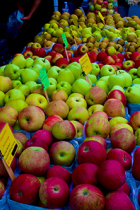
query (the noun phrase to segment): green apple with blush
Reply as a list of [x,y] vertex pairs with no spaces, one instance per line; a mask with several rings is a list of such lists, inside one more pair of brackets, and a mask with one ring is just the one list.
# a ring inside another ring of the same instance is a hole
[[96,86],[100,87],[105,90],[105,91],[108,95],[109,89],[109,88],[106,82],[102,81],[97,81],[95,85]]
[[65,81],[62,81],[58,83],[56,87],[58,88],[56,89],[61,89],[65,90],[69,97],[69,95],[70,95],[72,91],[72,87],[69,83]]
[[12,89],[12,81],[9,77],[1,76],[0,77],[0,91],[4,92],[5,93],[11,89]]
[[14,99],[16,100],[11,100],[6,103],[5,106],[9,106],[14,108],[19,114],[21,110],[28,106],[28,105],[24,100],[20,99]]
[[26,99],[26,104],[27,102],[28,106],[37,106],[43,109],[44,111],[45,109],[46,108],[48,103],[46,98],[44,96],[37,93],[33,93],[29,95],[28,95]]
[[91,106],[88,108],[89,117],[90,116],[94,113],[98,111],[103,111],[104,110],[104,106],[100,104],[95,104]]
[[29,87],[29,91],[31,91],[33,87],[37,86],[38,84],[34,81],[28,81],[30,82],[26,82],[25,85]]
[[[111,91],[117,89],[121,91],[125,94],[125,92],[124,88],[119,85],[114,85],[111,90]],[[110,93],[109,91],[108,95]]]

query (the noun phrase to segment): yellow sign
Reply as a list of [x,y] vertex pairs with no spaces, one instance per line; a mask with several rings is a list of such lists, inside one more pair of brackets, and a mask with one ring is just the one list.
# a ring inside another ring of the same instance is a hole
[[12,161],[15,155],[18,148],[18,144],[8,124],[6,124],[0,134],[0,150],[2,154],[5,161],[10,168],[10,166]]
[[103,22],[104,23],[105,23],[104,20],[104,18],[100,12],[99,10],[98,14],[100,18]]
[[93,69],[92,65],[89,58],[88,54],[87,53],[83,55],[79,60],[81,66],[83,71],[84,71],[86,75]]

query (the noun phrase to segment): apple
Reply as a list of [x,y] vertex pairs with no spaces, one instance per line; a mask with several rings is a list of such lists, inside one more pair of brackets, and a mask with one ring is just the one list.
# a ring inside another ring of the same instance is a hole
[[46,130],[50,132],[52,131],[52,128],[55,123],[59,121],[63,121],[63,120],[59,115],[53,114],[51,115],[49,115],[46,119],[43,125],[43,130]]
[[126,72],[127,71],[122,70],[118,70],[117,73],[118,74],[123,74],[123,75],[125,78],[125,88],[130,87],[132,83],[132,79],[131,75]]
[[10,100],[4,105],[6,106],[10,107],[9,106],[14,108],[18,113],[23,109],[26,107],[28,107],[28,105],[24,100],[20,99],[16,99],[14,100]]
[[118,75],[115,74],[113,75],[111,75],[108,79],[108,84],[110,89],[114,88],[113,87],[113,86],[118,85],[122,87],[123,89],[125,86],[125,78],[123,74],[116,74]]
[[88,52],[88,47],[85,45],[80,45],[77,49],[78,56],[79,55],[83,55]]
[[127,60],[123,62],[123,69],[127,71],[128,71],[133,68],[135,67],[135,65],[134,61],[130,60]]
[[12,89],[10,90],[5,94],[4,101],[6,104],[9,100],[10,101],[17,99],[20,99],[24,101],[25,101],[25,97],[23,93],[21,93],[23,92],[17,89]]
[[51,50],[47,52],[47,55],[53,56],[56,52],[57,51]]
[[72,53],[70,51],[66,51],[68,52],[66,53],[65,49],[62,53],[63,57],[66,58],[67,58],[67,55],[70,60],[72,57]]
[[[107,160],[105,160],[100,166],[98,172],[98,178],[101,185],[105,188],[112,191],[112,190],[116,190],[124,184],[126,180],[126,177],[124,167],[119,161],[111,159]],[[119,173],[119,177],[118,175]]]
[[85,125],[85,131],[86,137],[95,136],[100,136],[104,138],[105,138],[109,135],[110,131],[110,125],[108,121],[108,120],[101,116],[94,116],[90,118]]
[[132,78],[132,80],[135,80],[133,79],[138,78],[137,72],[137,68],[133,68],[129,70],[128,74],[130,74]]
[[130,132],[134,133],[133,130],[133,128],[128,124],[124,123],[120,123],[115,125],[111,128],[110,132],[110,136],[112,136],[112,134],[116,132],[118,130],[122,128],[127,128]]
[[23,54],[24,57],[28,56],[31,57],[33,56],[33,51],[31,51],[31,50],[26,48],[26,50],[24,50],[22,54]]
[[116,54],[116,49],[114,48],[116,47],[110,46],[105,49],[105,54],[106,52],[107,56],[114,55]]
[[37,82],[39,76],[38,73],[37,73],[33,70],[29,68],[27,68],[22,71],[21,72],[21,80],[22,84],[24,84],[31,81]]
[[90,136],[92,137],[87,137],[84,141],[84,142],[87,141],[96,141],[100,143],[104,146],[105,150],[107,148],[107,144],[105,139],[103,137],[99,136]]
[[7,65],[4,65],[0,67],[0,76],[4,76],[4,70],[6,66]]
[[121,123],[122,124],[128,124],[128,120],[123,117],[119,116],[115,117],[113,117],[113,118],[109,120],[110,126],[111,128],[116,125]]
[[69,108],[67,104],[63,101],[61,100],[55,100],[57,101],[53,101],[48,104],[45,110],[45,113],[47,117],[53,114],[59,115],[60,117],[64,119],[65,118],[66,118],[69,112]]
[[32,138],[36,137],[34,138],[39,138],[46,142],[46,143],[48,146],[53,142],[53,138],[51,132],[46,130],[37,130],[32,136]]
[[34,132],[42,128],[43,124],[45,120],[45,114],[44,112],[40,107],[36,106],[28,106],[21,110],[21,111],[18,115],[18,121],[21,128],[26,131],[30,132]]
[[28,86],[23,84],[20,84],[16,86],[15,89],[17,89],[21,91],[24,95],[26,97],[29,95],[30,91]]
[[130,153],[132,152],[135,147],[136,143],[136,139],[135,136],[131,131],[126,128],[122,128],[118,130],[111,135],[111,143],[114,148],[118,148],[122,149],[127,152]]
[[116,56],[122,60],[123,62],[124,60],[124,55],[123,54],[118,52],[116,55]]
[[59,100],[59,99],[64,101],[65,103],[67,100],[68,96],[65,90],[61,89],[56,89],[58,90],[53,91],[51,95],[51,101],[58,100]]
[[127,60],[131,60],[131,58],[132,52],[127,52],[124,54],[124,58]]
[[103,111],[97,111],[90,115],[89,119],[88,117],[88,120],[93,117],[96,116],[101,116],[105,118],[107,121],[108,119],[108,115]]
[[78,121],[83,124],[86,122],[89,117],[89,114],[86,108],[82,107],[75,107],[71,109],[68,114],[68,119],[69,121],[74,120]]
[[81,184],[88,184],[97,185],[98,183],[98,177],[97,175],[99,168],[98,166],[92,163],[83,163],[75,167],[72,173],[72,182],[74,186],[74,187]]
[[139,104],[140,102],[140,97],[139,93],[140,95],[140,91],[139,87],[138,87],[135,85],[132,86],[127,88],[125,92],[126,94],[127,103],[128,102],[134,104]]
[[26,58],[25,60],[24,56],[18,55],[16,56],[12,59],[11,64],[15,64],[16,65],[21,69],[25,67],[26,63]]
[[106,94],[108,94],[109,90],[108,84],[104,81],[97,81],[95,85],[96,86],[97,86],[105,90]]
[[105,65],[102,67],[101,66],[100,73],[100,77],[107,76],[109,76],[115,74],[115,69],[110,65],[107,64]]
[[140,65],[140,59],[137,59],[135,62],[135,68],[138,68]]
[[34,64],[38,64],[42,65],[42,68],[45,67],[47,73],[50,68],[50,63],[47,59],[39,57],[40,58],[37,58],[34,60]]
[[11,80],[15,80],[19,78],[20,76],[20,69],[17,65],[10,63],[9,64],[8,63],[4,69],[4,75],[5,77],[9,77]]
[[73,83],[72,88],[72,92],[79,93],[83,95],[85,95],[85,93],[91,88],[90,84],[84,79],[80,78],[78,79]]
[[124,117],[125,115],[125,108],[123,104],[120,100],[113,98],[109,99],[104,103],[104,112],[106,112],[109,117],[115,117],[119,116]]
[[32,94],[33,93],[37,93],[46,97],[45,94],[44,89],[42,85],[43,84],[36,84],[36,86],[33,86],[30,92]]
[[133,62],[134,60],[134,62],[138,59],[140,59],[140,53],[138,52],[132,52],[131,57],[130,57]]
[[76,134],[75,137],[82,137],[83,135],[83,127],[82,123],[79,122],[74,120],[69,121],[73,124],[76,130]]
[[42,65],[38,64],[33,64],[31,68],[33,70],[39,75],[39,71],[42,69]]
[[86,100],[88,105],[100,104],[104,104],[104,102],[105,102],[107,98],[107,94],[106,94],[105,90],[100,87],[96,86],[91,87],[88,91],[87,89],[87,92],[85,94],[85,100]]
[[64,207],[67,203],[69,197],[70,191],[68,186],[66,182],[62,179],[58,177],[51,177],[47,179],[41,184],[39,191],[39,197],[41,201],[46,207],[46,208],[53,209],[60,208]]
[[56,60],[55,65],[56,66],[61,67],[59,68],[65,69],[69,64],[68,60],[65,58],[60,58]]
[[41,44],[36,42],[35,42],[31,43],[30,47],[31,45],[31,50],[34,52],[35,49],[40,48],[41,48]]
[[12,82],[10,78],[9,77],[1,76],[0,77],[0,82],[1,86],[0,87],[0,91],[4,92],[5,93],[11,89],[12,89]]
[[[9,175],[4,165],[3,164],[2,160],[0,158],[0,177],[8,177]],[[11,164],[11,166],[10,166],[13,172],[15,171],[17,165],[16,158],[15,156]]]
[[137,180],[140,180],[139,166],[140,154],[140,149],[138,146],[134,152],[133,158],[132,173],[133,177]]
[[47,54],[44,48],[40,47],[42,48],[38,48],[34,50],[34,55],[36,55],[40,57],[45,57]]
[[107,99],[115,98],[119,100],[123,103],[123,104],[125,107],[127,102],[126,97],[122,91],[116,89],[116,90],[109,91],[111,92],[109,93]]
[[138,111],[134,112],[130,117],[129,122],[130,126],[134,129],[135,132],[138,128],[139,129],[140,126],[139,121],[140,115],[140,111]]
[[18,112],[12,107],[8,106],[3,106],[5,107],[1,107],[0,110],[0,122],[7,123],[12,126],[14,125],[16,121],[18,116]]
[[53,51],[61,53],[65,50],[64,49],[63,45],[59,44],[60,43],[55,43],[52,48],[52,52]]
[[115,64],[115,62],[113,58],[111,56],[107,55],[102,61],[103,64],[106,65],[111,65]]
[[130,188],[127,182],[125,182],[121,187],[116,190],[120,192],[125,192],[129,197],[130,193]]
[[99,52],[97,56],[97,60],[100,61],[101,61],[107,56],[106,52]]
[[12,80],[12,88],[16,88],[15,87],[22,84],[21,81],[17,80]]
[[62,70],[58,73],[57,80],[58,83],[64,81],[65,81],[72,85],[73,84],[75,79],[74,80],[74,75],[73,74],[70,70],[66,68],[67,69]]
[[99,104],[95,104],[91,106],[88,108],[89,117],[90,116],[94,113],[98,111],[103,111],[103,105]]
[[56,52],[52,57],[52,60],[51,61],[54,66],[56,62],[59,58],[63,58],[63,55],[60,53]]
[[125,192],[121,192],[116,191],[108,193],[105,197],[106,205],[106,209],[115,209],[115,208],[127,210],[127,209],[134,210],[135,210],[134,204],[132,202],[128,196]]
[[89,75],[93,75],[92,74],[96,76],[97,77],[100,71],[99,65],[96,63],[91,63],[91,64],[93,68],[89,73]]
[[5,102],[4,101],[5,93],[1,91],[0,92],[0,107],[3,106],[4,106]]
[[52,131],[51,132],[54,138],[58,140],[71,140],[75,137],[76,133],[76,130],[73,124],[68,120],[62,120],[64,121],[59,121],[54,124],[52,128]]
[[13,133],[13,134],[15,138],[15,139],[19,140],[22,144],[24,147],[24,145],[27,140],[27,136],[23,133],[20,132],[17,132]]
[[48,55],[44,56],[45,60],[46,58],[50,63],[51,65],[52,56]]
[[89,208],[96,210],[96,209],[101,210],[103,210],[105,206],[105,198],[103,194],[100,189],[95,186],[91,184],[82,184],[77,186],[71,191],[71,192],[69,200],[69,203],[72,210],[78,210],[91,209]]
[[47,152],[48,150],[48,145],[45,140],[42,139],[38,137],[32,137],[26,141],[24,145],[24,150],[29,147],[39,147],[44,148]]
[[57,66],[53,66],[48,70],[47,75],[49,79],[50,77],[56,79],[57,79],[57,77],[60,70],[61,72],[61,68]]
[[0,179],[0,198],[1,200],[3,196],[6,189],[4,184]]
[[74,162],[76,154],[76,152],[75,148],[70,142],[66,141],[62,140],[64,141],[59,141],[52,143],[49,150],[49,154],[51,162],[51,164],[63,166],[67,166],[67,167],[72,165]]
[[28,106],[36,106],[40,107],[44,110],[47,106],[48,102],[47,104],[47,100],[44,96],[37,93],[33,93],[29,95],[28,95],[26,99],[26,104],[27,102]]
[[87,103],[85,99],[79,96],[73,96],[72,98],[72,96],[68,98],[66,102],[69,107],[69,111],[70,110],[75,107],[82,107],[87,108]]
[[92,163],[98,166],[99,166],[106,160],[107,156],[106,150],[104,146],[100,143],[99,142],[90,140],[91,141],[85,141],[82,143],[80,145],[77,151],[77,156],[76,156],[78,164],[87,163]]
[[71,58],[69,62],[69,64],[75,62],[79,63],[80,56],[79,58],[79,56],[77,57]]
[[29,147],[24,150],[19,157],[18,163],[19,167],[24,173],[28,173],[32,174],[36,176],[43,176],[47,171],[50,165],[50,159],[49,155],[46,150],[40,147],[38,147],[32,146],[34,147]]
[[68,96],[71,94],[72,86],[70,85],[71,84],[65,81],[62,81],[58,83],[56,87],[58,88],[56,89],[61,89],[65,90]]
[[82,69],[80,64],[76,62],[73,62],[69,64],[66,68],[67,69],[69,69],[73,74],[75,79],[77,79],[82,73]]
[[96,62],[97,60],[97,56],[96,52],[95,52],[92,50],[88,51],[87,53],[89,57],[92,61],[92,63]]

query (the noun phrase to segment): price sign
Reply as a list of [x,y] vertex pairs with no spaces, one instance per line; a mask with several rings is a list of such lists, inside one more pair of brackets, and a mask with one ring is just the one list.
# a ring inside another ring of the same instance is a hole
[[86,52],[86,54],[82,56],[79,60],[81,66],[83,71],[84,71],[86,75],[93,69],[92,65],[89,58],[88,54]]
[[65,48],[69,47],[68,46],[67,38],[66,37],[65,33],[66,32],[62,33],[62,37],[64,45]]
[[98,14],[103,23],[105,24],[104,18],[100,12],[99,10]]
[[50,84],[46,71],[44,66],[39,72],[40,78],[42,83],[44,87],[44,90],[46,90]]
[[10,167],[12,161],[15,155],[18,148],[18,144],[8,124],[6,124],[0,134],[0,150],[4,160],[5,160],[6,164]]

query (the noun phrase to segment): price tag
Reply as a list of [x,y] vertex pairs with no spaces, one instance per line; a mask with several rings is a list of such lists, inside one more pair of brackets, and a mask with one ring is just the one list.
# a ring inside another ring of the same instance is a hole
[[49,81],[45,68],[44,66],[39,72],[40,78],[42,83],[44,87],[44,90],[46,90],[50,84]]
[[8,124],[6,124],[0,134],[0,150],[4,160],[5,160],[6,164],[10,167],[12,161],[15,155],[18,148],[18,144]]
[[65,48],[69,47],[68,46],[67,38],[66,37],[65,33],[66,32],[62,33],[62,37],[64,45]]
[[99,10],[98,14],[100,18],[103,22],[105,24],[104,18],[100,12]]
[[82,56],[79,60],[81,66],[83,71],[84,71],[86,75],[93,69],[92,65],[89,58],[88,54],[86,52],[86,54]]

